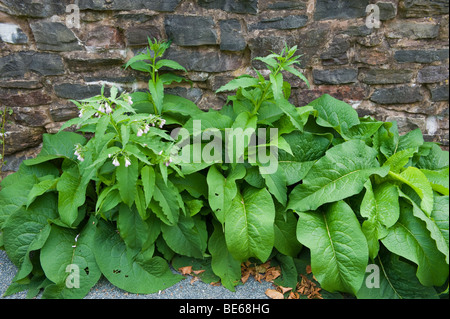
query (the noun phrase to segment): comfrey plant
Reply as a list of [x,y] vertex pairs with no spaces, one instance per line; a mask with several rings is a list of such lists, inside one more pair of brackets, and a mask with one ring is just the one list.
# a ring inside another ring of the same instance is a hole
[[[43,289],[43,298],[83,298],[103,274],[115,286],[133,293],[155,293],[185,278],[170,271],[169,262],[175,269],[191,265],[205,282],[219,282],[233,292],[251,263],[269,263],[281,270],[281,276],[273,279],[275,284],[292,289],[290,297],[341,297],[340,292],[361,298],[436,298],[448,296],[449,248],[449,155],[436,144],[425,141],[419,129],[400,136],[395,123],[377,121],[370,117],[360,118],[351,106],[326,94],[300,108],[289,102],[292,87],[283,77],[288,72],[306,81],[295,65],[298,61],[296,46],[258,59],[266,65],[268,73],[265,77],[259,71],[236,78],[219,89],[218,93],[229,92],[227,103],[219,110],[200,111],[192,101],[164,93],[164,85],[184,79],[167,70],[185,71],[178,63],[163,59],[168,43],[149,40],[149,51],[130,60],[126,66],[151,74],[148,92],[120,93],[116,88],[86,100],[74,102],[80,110],[80,116],[66,123],[57,135],[46,134],[41,152],[36,158],[23,161],[19,171],[2,180],[0,196],[0,245],[19,269],[6,295],[28,288],[28,295],[33,296]],[[72,125],[91,138],[63,130]],[[304,282],[317,288],[313,294],[305,294]]]

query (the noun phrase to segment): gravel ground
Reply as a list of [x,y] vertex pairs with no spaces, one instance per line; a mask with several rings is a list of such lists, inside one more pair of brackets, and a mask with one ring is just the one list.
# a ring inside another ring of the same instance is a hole
[[[268,282],[259,283],[251,276],[245,284],[236,287],[236,292],[232,292],[221,286],[213,286],[198,280],[191,284],[192,276],[187,276],[186,279],[159,293],[143,295],[139,294],[131,294],[114,286],[103,277],[99,281],[85,298],[88,299],[269,299],[265,294],[266,289],[273,288],[272,284]],[[1,297],[9,286],[17,271],[17,269],[10,261],[4,251],[0,250],[0,298],[15,299],[24,299],[26,296],[26,292],[21,292],[11,296],[5,297]]]

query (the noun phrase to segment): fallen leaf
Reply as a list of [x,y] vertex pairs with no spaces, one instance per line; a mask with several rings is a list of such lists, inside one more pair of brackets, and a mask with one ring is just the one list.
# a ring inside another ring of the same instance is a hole
[[292,289],[293,288],[289,287],[278,286],[278,287],[281,291],[283,294],[284,294],[292,290]]
[[241,280],[244,285],[247,281],[250,275],[250,272],[246,272],[242,277]]
[[299,299],[299,294],[295,292],[291,291],[289,295],[288,299]]
[[181,273],[183,275],[190,275],[192,272],[192,266],[184,266],[186,267],[182,267],[178,269]]
[[221,282],[219,281],[217,282],[211,282],[210,285],[217,287],[221,286]]
[[275,279],[279,277],[281,275],[281,271],[276,267],[272,267],[268,269],[265,276],[265,280],[269,282],[271,282]]
[[265,292],[265,293],[269,298],[274,299],[284,299],[284,297],[282,293],[276,290],[272,289],[267,289]]
[[206,271],[205,269],[201,270],[193,270],[193,273],[196,275],[198,275]]
[[307,274],[311,274],[312,273],[311,266],[312,265],[307,265],[306,268],[306,272]]
[[199,277],[194,276],[194,278],[193,276],[190,282],[191,286],[195,281],[199,280]]

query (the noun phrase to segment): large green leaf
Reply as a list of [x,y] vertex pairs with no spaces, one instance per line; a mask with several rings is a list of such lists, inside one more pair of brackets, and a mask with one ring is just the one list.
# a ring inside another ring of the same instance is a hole
[[31,272],[33,268],[29,256],[32,251],[39,250],[44,244],[50,232],[50,227],[48,220],[57,218],[57,196],[53,193],[47,193],[34,201],[27,209],[23,206],[10,215],[6,221],[2,229],[3,233],[4,246],[9,258],[19,269],[16,280],[23,278]]
[[438,286],[443,285],[448,276],[449,269],[444,256],[438,249],[426,226],[426,223],[414,216],[412,207],[406,200],[400,199],[400,217],[397,223],[389,229],[387,236],[381,240],[384,246],[392,252],[409,260],[418,265],[417,272],[417,276],[422,285],[429,286]]
[[284,208],[277,205],[276,208],[276,213],[274,227],[274,236],[275,234],[274,246],[279,252],[287,256],[296,257],[302,249],[302,245],[298,241],[296,235],[297,224],[297,220],[294,214],[290,211],[285,212]]
[[78,208],[84,204],[86,200],[86,192],[87,184],[82,182],[82,177],[79,171],[78,165],[72,165],[65,169],[59,180],[57,185],[58,197],[58,209],[62,222],[69,226],[72,226],[78,218]]
[[[68,299],[83,298],[97,282],[100,278],[101,274],[96,262],[93,251],[95,228],[95,218],[91,218],[79,235],[75,230],[63,228],[53,225],[49,237],[41,251],[40,258],[42,267],[47,278],[54,282],[58,288],[52,288],[59,291],[60,296]],[[74,275],[73,279],[67,276],[70,275]],[[67,280],[70,284],[68,286]]]
[[123,157],[119,159],[120,166],[117,167],[116,172],[117,181],[119,186],[119,192],[123,202],[131,207],[134,201],[136,194],[136,185],[138,177],[138,162],[134,156],[130,156],[130,160],[131,164],[127,167],[125,167],[125,160]]
[[300,212],[297,228],[297,237],[300,243],[311,249],[311,268],[314,275],[320,283],[322,288],[331,292],[338,291],[356,294],[362,284],[368,260],[368,252],[367,243],[364,235],[361,230],[360,224],[350,206],[343,201],[339,201],[326,207],[324,211],[318,211]]
[[226,91],[234,91],[238,89],[239,88],[245,88],[257,86],[259,82],[259,80],[255,78],[245,75],[247,76],[242,76],[232,80],[228,83],[220,87],[216,92],[217,93],[223,92]]
[[418,280],[415,274],[416,270],[414,266],[400,259],[397,255],[386,252],[376,258],[372,271],[366,273],[366,277],[363,285],[356,295],[360,299],[437,299],[438,297],[435,289],[431,287],[424,287]]
[[209,204],[217,219],[223,224],[225,219],[225,215],[231,206],[231,202],[237,193],[237,189],[236,180],[242,179],[245,175],[246,171],[243,165],[237,165],[231,171],[227,177],[224,177],[215,165],[210,167],[207,174],[208,194],[208,198]]
[[127,249],[126,245],[120,237],[113,225],[101,220],[98,224],[94,239],[94,254],[98,265],[103,275],[114,285],[129,292],[134,293],[148,294],[157,292],[165,289],[185,278],[180,275],[173,274],[170,270],[166,261],[159,257],[149,257],[146,253],[141,253],[130,259],[130,253]]
[[409,201],[413,208],[413,212],[414,216],[420,219],[425,222],[426,226],[430,233],[431,238],[433,238],[439,251],[445,255],[447,265],[449,262],[449,196],[435,196],[435,201],[433,210],[430,216],[429,216],[410,198],[407,195],[400,191],[400,196],[401,196]]
[[23,161],[27,165],[35,165],[47,161],[58,158],[66,158],[76,161],[76,156],[74,155],[75,149],[75,145],[78,144],[84,145],[86,143],[86,139],[84,137],[77,133],[61,131],[56,134],[43,134],[43,145],[41,150],[39,154],[36,158]]
[[256,257],[265,263],[272,250],[274,242],[274,228],[275,210],[273,201],[271,195],[265,188],[262,189],[246,188],[242,194],[238,192],[225,216],[225,236],[228,249],[235,259],[241,261],[245,261],[251,257]]
[[290,154],[283,150],[279,150],[278,157],[278,165],[284,172],[288,186],[295,184],[302,180],[307,174],[311,167],[313,166],[314,162],[323,156],[331,143],[332,135],[318,135],[308,132],[303,132],[295,131],[282,136],[291,148],[292,154]]
[[386,182],[373,188],[370,180],[365,184],[366,192],[361,204],[360,211],[361,216],[367,218],[362,225],[362,229],[368,242],[369,252],[370,257],[373,259],[377,256],[379,248],[379,239],[384,238],[387,234],[387,229],[393,226],[397,221],[399,217],[400,211],[398,200],[399,196],[398,189],[395,185]]
[[341,134],[345,135],[351,127],[360,124],[360,121],[357,112],[348,104],[344,102],[334,98],[328,94],[324,94],[319,98],[309,103],[308,105],[313,106],[317,113],[317,124],[326,127],[331,127]]
[[433,208],[434,199],[433,194],[433,190],[431,185],[424,173],[415,167],[409,167],[399,174],[391,172],[389,172],[389,176],[395,180],[397,180],[411,187],[417,194],[421,199],[421,208],[426,212],[429,217]]
[[235,287],[241,279],[241,262],[233,258],[227,247],[222,227],[223,226],[213,220],[214,230],[208,242],[208,248],[212,258],[211,263],[212,268],[215,274],[221,278],[221,282],[223,286],[232,291],[235,291]]
[[373,149],[365,145],[364,141],[352,140],[336,146],[327,151],[325,156],[323,157],[314,164],[304,179],[302,184],[298,185],[291,193],[289,199],[288,208],[298,211],[303,211],[314,210],[323,204],[337,201],[349,197],[358,193],[362,190],[365,183],[370,176],[374,174],[384,176],[389,172],[389,167],[380,167],[376,158],[377,152]]
[[[183,204],[179,193],[177,189],[169,179],[166,184],[164,182],[161,175],[157,173],[156,178],[156,182],[153,197],[152,203],[150,203],[150,207],[157,216],[166,224],[171,226],[176,224],[178,220],[179,216],[180,204]],[[152,204],[155,202],[157,203],[158,207],[156,207]]]
[[207,244],[207,234],[205,222],[197,216],[193,217],[181,215],[176,225],[170,226],[162,223],[162,234],[165,241],[172,250],[181,255],[203,259]]

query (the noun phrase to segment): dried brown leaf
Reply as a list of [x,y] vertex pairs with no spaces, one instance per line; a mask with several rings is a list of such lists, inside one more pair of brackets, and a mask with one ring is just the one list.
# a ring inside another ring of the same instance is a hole
[[192,272],[192,266],[184,266],[186,267],[182,267],[178,269],[181,273],[183,275],[190,275]]
[[282,293],[276,290],[272,289],[267,289],[265,292],[265,293],[269,298],[274,299],[284,299],[284,297]]

